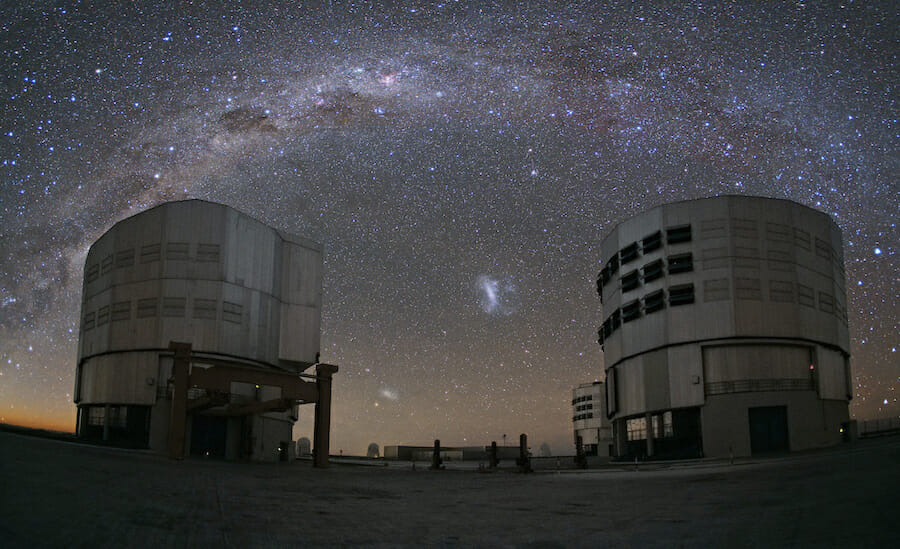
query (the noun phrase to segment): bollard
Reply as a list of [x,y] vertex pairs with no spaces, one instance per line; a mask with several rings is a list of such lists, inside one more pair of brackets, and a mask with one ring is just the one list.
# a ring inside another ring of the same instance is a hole
[[523,433],[520,436],[519,457],[517,460],[517,464],[519,467],[519,472],[524,473],[528,473],[532,472],[527,446],[527,435]]
[[439,470],[444,469],[440,455],[440,440],[436,439],[434,442],[434,446],[432,458],[432,464],[430,468],[433,470]]

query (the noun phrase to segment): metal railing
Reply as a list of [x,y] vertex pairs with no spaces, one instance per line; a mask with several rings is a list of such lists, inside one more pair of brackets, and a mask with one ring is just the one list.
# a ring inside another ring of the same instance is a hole
[[815,390],[814,380],[807,378],[774,378],[772,379],[753,379],[711,382],[705,384],[705,395],[711,395],[748,392],[791,391],[798,391]]
[[864,437],[875,436],[900,431],[900,417],[893,417],[889,418],[884,418],[865,420],[858,420],[857,424],[859,437]]
[[[256,400],[255,397],[236,393],[228,393],[224,395],[227,402],[234,404],[242,404]],[[187,397],[188,401],[200,399],[210,396],[210,391],[204,388],[192,387],[187,390]],[[162,400],[171,400],[173,390],[171,386],[160,385],[157,390],[157,399]]]

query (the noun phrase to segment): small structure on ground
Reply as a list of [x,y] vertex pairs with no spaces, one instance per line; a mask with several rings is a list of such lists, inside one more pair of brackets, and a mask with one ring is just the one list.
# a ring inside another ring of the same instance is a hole
[[307,457],[312,455],[312,447],[310,439],[306,437],[302,437],[296,441],[296,447],[297,445],[296,454],[299,457]]
[[366,456],[369,458],[380,458],[380,451],[379,447],[377,443],[370,443],[368,447]]

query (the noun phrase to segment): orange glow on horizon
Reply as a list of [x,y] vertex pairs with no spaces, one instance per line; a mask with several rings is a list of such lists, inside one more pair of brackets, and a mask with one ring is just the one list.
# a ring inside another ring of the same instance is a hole
[[75,418],[73,417],[67,420],[58,417],[42,418],[31,416],[22,416],[5,413],[0,419],[0,423],[7,425],[24,427],[35,429],[41,429],[69,433],[75,433]]

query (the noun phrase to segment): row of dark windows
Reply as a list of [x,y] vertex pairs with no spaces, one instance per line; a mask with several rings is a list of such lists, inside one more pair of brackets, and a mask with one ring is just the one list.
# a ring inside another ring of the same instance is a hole
[[573,421],[577,421],[587,419],[592,419],[593,417],[593,413],[591,412],[587,412],[589,413],[580,414],[573,416]]
[[673,307],[692,304],[695,300],[693,283],[674,285],[668,289],[668,297],[665,289],[657,290],[646,295],[640,299],[635,299],[624,304],[620,309],[616,309],[603,323],[598,330],[598,343],[603,344],[605,340],[623,324],[634,321],[644,315],[653,313],[663,309],[667,306]]
[[[766,294],[769,302],[796,303],[837,317],[846,324],[846,310],[840,301],[831,293],[824,291],[817,291],[812,287],[790,281],[773,280],[768,282],[768,294],[764,293],[761,279],[737,278],[732,282],[729,278],[703,280],[703,302],[723,301],[732,299],[763,301]],[[642,316],[653,313],[669,306],[684,305],[694,303],[695,299],[693,283],[669,287],[668,300],[664,290],[658,290],[624,304],[610,315],[598,331],[598,340],[601,345],[622,324],[636,320]]]
[[[766,222],[765,234],[768,241],[775,243],[792,244],[798,249],[814,252],[817,257],[827,261],[833,261],[838,267],[843,268],[841,254],[832,247],[829,242],[818,237],[814,237],[807,231],[787,225],[770,222]],[[642,253],[646,254],[661,248],[663,239],[663,231],[657,231],[623,248],[611,257],[600,272],[597,280],[598,292],[611,280],[620,267],[638,258]],[[757,228],[757,221],[751,219],[731,218],[731,235],[738,239],[759,240],[760,232]],[[727,236],[728,219],[720,218],[701,221],[700,233],[704,241]],[[692,241],[691,224],[666,228],[665,239],[668,244]],[[758,246],[749,245],[735,246],[735,255],[742,257],[760,257]],[[786,250],[771,249],[767,256],[770,261],[793,262],[790,252]],[[714,268],[720,265],[711,261],[709,267]],[[727,251],[719,255],[724,258],[728,255]],[[711,252],[709,260],[714,259]],[[704,251],[704,261],[707,255]]]
[[[632,291],[640,286],[642,281],[645,283],[651,282],[662,277],[666,274],[675,274],[693,271],[693,258],[691,252],[671,255],[665,260],[657,259],[645,265],[639,269],[634,269],[621,277],[622,293]],[[598,295],[600,295],[602,301],[602,284],[600,279],[598,279]]]
[[[613,276],[618,270],[620,264],[625,265],[637,259],[641,254],[645,255],[662,247],[663,232],[659,230],[638,241],[631,243],[620,250],[610,258],[600,272],[598,278],[598,291],[611,280]],[[665,230],[666,243],[670,245],[688,242],[692,241],[691,224],[670,227]]]
[[[663,277],[666,273],[671,274],[690,272],[694,271],[694,265],[692,252],[670,255],[664,260],[660,258],[650,262],[639,269],[635,269],[621,276],[622,292],[632,291],[640,286],[642,282],[647,283]],[[747,269],[759,269],[758,248],[735,247],[735,257],[729,256],[729,250],[724,247],[704,249],[702,253],[702,269],[716,269],[724,267],[733,261],[735,265]],[[768,250],[768,267],[770,271],[784,271],[789,272],[797,268],[794,261],[788,252],[776,250]],[[603,280],[597,279],[597,291],[602,300]],[[837,281],[842,284],[842,280]]]
[[591,404],[582,404],[575,407],[575,411],[591,410],[593,409],[593,405]]
[[85,272],[85,279],[87,283],[93,282],[101,276],[108,274],[114,269],[129,268],[134,267],[136,263],[146,264],[160,261],[164,257],[166,261],[188,261],[192,259],[197,262],[204,263],[218,263],[220,259],[220,245],[199,243],[196,247],[194,255],[190,254],[190,242],[167,242],[164,250],[161,244],[151,244],[142,246],[137,253],[135,248],[122,250],[109,254],[96,263],[89,265]]
[[[160,299],[155,297],[139,299],[133,305],[133,301],[120,301],[101,307],[97,310],[85,313],[82,326],[84,331],[113,322],[131,320],[134,311],[134,318],[152,318],[160,316],[171,318],[185,318],[187,311],[187,299],[183,297],[164,297]],[[191,317],[195,319],[210,319],[215,320],[219,318],[219,302],[214,299],[194,298],[191,313]],[[242,323],[243,305],[223,300],[221,310],[221,320],[237,324]]]
[[578,397],[572,400],[572,405],[574,405],[580,402],[590,401],[594,400],[593,399],[592,395],[588,394],[589,395],[584,395],[580,397]]

